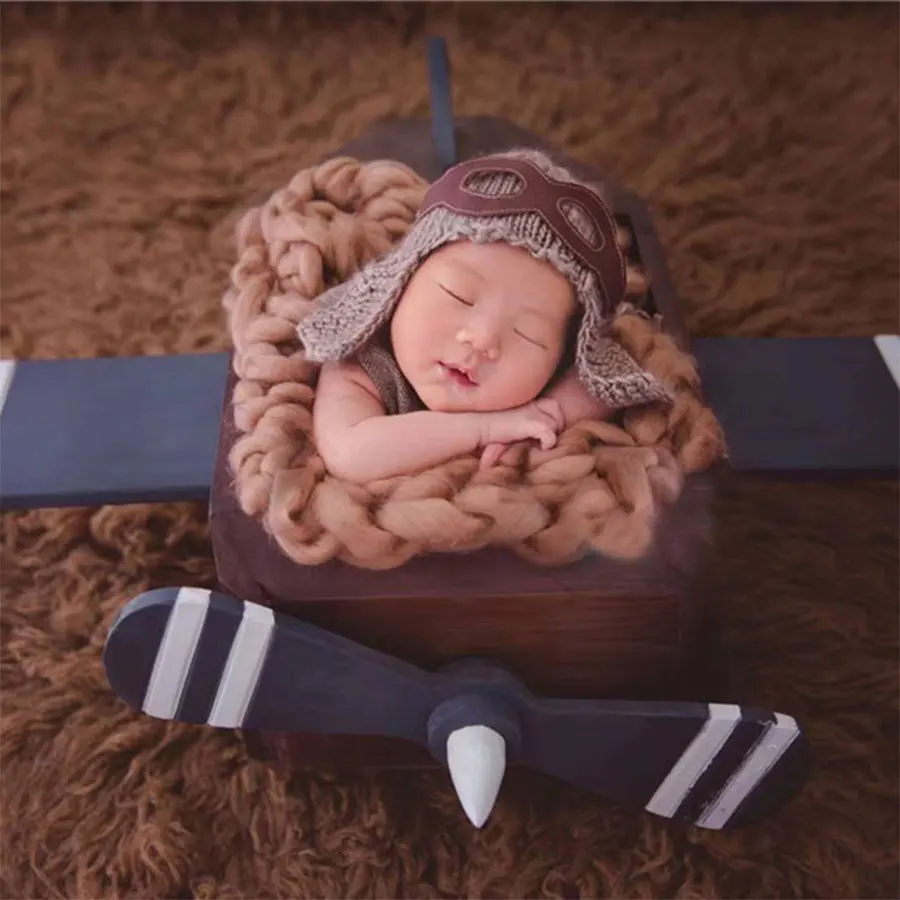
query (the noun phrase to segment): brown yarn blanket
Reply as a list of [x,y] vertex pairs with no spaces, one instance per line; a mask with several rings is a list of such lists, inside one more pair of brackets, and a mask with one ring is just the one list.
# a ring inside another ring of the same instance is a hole
[[[266,196],[382,118],[429,115],[423,48],[428,34],[446,34],[452,54],[456,113],[504,116],[590,164],[615,173],[649,201],[693,335],[868,335],[897,332],[900,249],[898,6],[891,4],[520,4],[436,4],[54,4],[0,3],[0,355],[7,359],[228,350],[220,300],[234,262],[234,222],[255,196]],[[99,658],[109,624],[126,600],[152,585],[213,583],[205,503],[2,513],[0,544],[0,898],[218,898],[649,898],[873,900],[900,896],[898,813],[898,496],[895,484],[788,484],[739,478],[717,503],[718,551],[707,582],[717,610],[729,677],[710,681],[709,698],[789,710],[808,726],[817,764],[808,788],[778,819],[734,835],[672,827],[520,772],[506,783],[487,827],[474,832],[440,773],[303,774],[285,781],[250,759],[235,735],[142,719],[110,695]]]
[[[312,441],[312,411],[318,367],[306,361],[294,331],[326,286],[347,278],[369,259],[383,253],[408,231],[428,184],[407,166],[391,161],[364,162],[338,157],[302,170],[260,206],[248,210],[238,225],[238,258],[224,302],[234,349],[233,416],[239,434],[229,457],[236,492],[242,511],[259,519],[287,557],[306,566],[337,558],[365,568],[392,568],[419,554],[451,550],[474,550],[490,545],[507,546],[535,563],[567,563],[590,551],[637,559],[650,548],[661,506],[678,501],[684,477],[705,469],[724,456],[724,441],[714,414],[702,402],[698,373],[692,359],[650,318],[625,310],[614,321],[612,333],[640,364],[667,384],[675,399],[669,410],[651,407],[628,410],[621,423],[584,421],[561,433],[557,446],[545,451],[525,443],[514,445],[490,471],[479,470],[478,454],[472,453],[424,471],[359,486],[328,475]],[[635,299],[646,289],[647,280],[633,270],[628,280]]]

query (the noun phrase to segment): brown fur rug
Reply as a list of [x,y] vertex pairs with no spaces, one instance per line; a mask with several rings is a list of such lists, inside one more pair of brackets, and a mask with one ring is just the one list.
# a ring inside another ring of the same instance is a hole
[[[898,11],[896,5],[579,5],[260,5],[3,5],[2,10],[2,356],[22,358],[215,350],[227,345],[220,298],[233,257],[232,226],[242,206],[385,116],[428,115],[424,37],[443,32],[453,53],[457,113],[502,115],[618,175],[650,200],[694,333],[865,335],[898,329]],[[110,617],[133,594],[159,583],[210,584],[213,574],[202,504],[4,513],[2,551],[2,896],[6,898],[515,897],[898,897],[898,495],[894,485],[804,486],[746,481],[722,497],[720,560],[711,574],[734,673],[734,699],[789,711],[807,723],[818,764],[809,788],[778,820],[727,836],[671,826],[520,774],[510,775],[488,826],[473,831],[442,774],[298,775],[287,783],[247,756],[235,736],[152,722],[124,709],[105,686],[99,656]]]

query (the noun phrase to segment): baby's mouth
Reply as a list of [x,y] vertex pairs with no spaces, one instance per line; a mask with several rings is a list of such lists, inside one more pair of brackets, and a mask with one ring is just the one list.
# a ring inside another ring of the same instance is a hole
[[443,363],[440,364],[443,371],[457,384],[464,387],[472,387],[477,386],[477,382],[469,372],[459,367]]

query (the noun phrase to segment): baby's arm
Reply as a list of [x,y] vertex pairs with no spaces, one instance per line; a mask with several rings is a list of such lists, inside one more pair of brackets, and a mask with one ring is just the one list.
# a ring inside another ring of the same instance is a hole
[[387,415],[375,388],[362,370],[353,363],[326,363],[320,372],[314,407],[314,437],[318,451],[331,474],[344,480],[363,483],[375,479],[412,472],[438,464],[457,455],[476,450],[481,445],[483,422],[479,414],[438,412],[426,410],[392,416]]

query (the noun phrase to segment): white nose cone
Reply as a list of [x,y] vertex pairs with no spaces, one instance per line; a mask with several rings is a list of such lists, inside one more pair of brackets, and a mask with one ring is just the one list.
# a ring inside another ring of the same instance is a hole
[[475,725],[461,728],[452,732],[447,741],[447,761],[452,781],[464,811],[474,826],[480,828],[488,817],[494,805],[505,772],[506,760],[505,740],[494,730],[485,726]]

